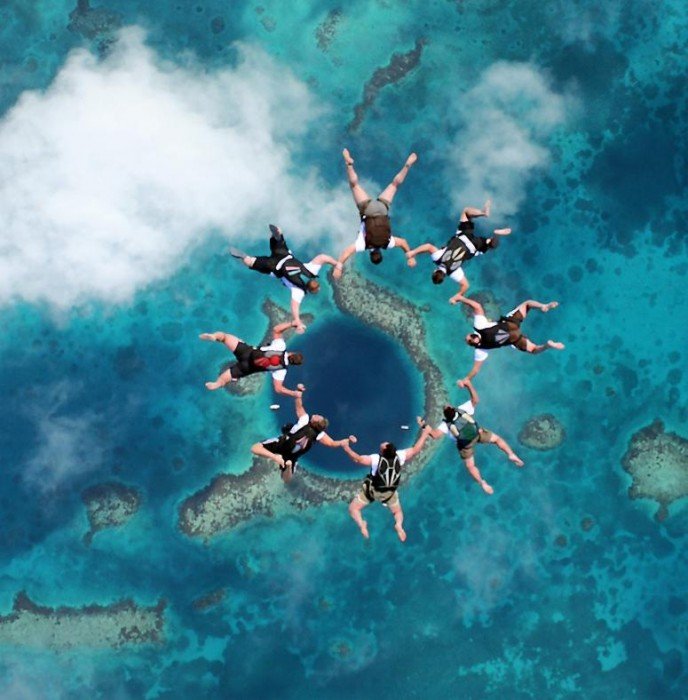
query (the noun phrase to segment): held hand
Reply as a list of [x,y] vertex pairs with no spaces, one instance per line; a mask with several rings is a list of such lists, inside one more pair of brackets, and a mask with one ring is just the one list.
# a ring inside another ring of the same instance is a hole
[[418,415],[417,419],[417,423],[420,428],[424,428],[428,425],[426,421],[423,417],[419,416]]
[[355,435],[351,435],[348,437],[348,441],[351,443],[355,444],[357,443],[357,439]]
[[415,259],[415,257],[409,257],[408,260],[408,266],[411,267],[415,267],[417,263],[417,262]]
[[462,378],[464,379],[458,379],[456,383],[459,388],[464,388],[470,384],[470,380],[466,378]]
[[306,325],[301,322],[297,322],[299,323],[295,326],[295,332],[299,334],[303,334],[306,330]]
[[334,280],[338,280],[340,279],[342,275],[343,269],[341,266],[336,266],[332,274],[332,276]]
[[301,394],[305,392],[306,390],[306,388],[304,384],[300,383],[298,384],[297,385],[297,390],[302,393]]

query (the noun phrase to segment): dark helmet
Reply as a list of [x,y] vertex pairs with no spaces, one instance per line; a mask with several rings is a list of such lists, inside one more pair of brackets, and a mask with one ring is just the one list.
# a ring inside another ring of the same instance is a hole
[[381,263],[383,258],[382,254],[380,250],[376,248],[377,249],[373,249],[370,253],[370,259],[372,263],[376,265]]

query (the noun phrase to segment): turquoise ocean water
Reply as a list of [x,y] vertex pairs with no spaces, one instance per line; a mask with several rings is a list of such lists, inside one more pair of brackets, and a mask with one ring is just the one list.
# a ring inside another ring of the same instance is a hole
[[[554,413],[566,427],[567,440],[554,451],[539,453],[519,446],[527,467],[518,471],[487,447],[476,457],[496,493],[489,499],[471,482],[448,445],[401,491],[409,540],[401,546],[382,508],[367,509],[372,541],[363,542],[341,503],[282,518],[258,518],[205,544],[188,539],[177,528],[178,505],[220,473],[240,473],[248,467],[250,443],[274,435],[290,410],[287,398],[275,415],[270,387],[242,399],[202,388],[226,358],[221,348],[197,342],[198,332],[225,328],[257,342],[265,331],[264,296],[288,304],[284,289],[229,262],[222,230],[188,244],[181,262],[116,304],[99,297],[56,308],[18,292],[4,298],[0,344],[0,616],[8,614],[19,590],[42,605],[75,607],[130,598],[143,606],[167,599],[164,644],[105,651],[82,647],[66,652],[6,645],[0,654],[0,696],[12,698],[486,698],[683,698],[688,696],[688,589],[686,585],[688,514],[684,498],[660,524],[651,500],[629,500],[630,478],[620,465],[631,435],[656,419],[687,438],[688,388],[684,369],[686,301],[686,75],[688,16],[683,2],[371,2],[110,2],[119,24],[143,27],[147,43],[172,74],[193,57],[209,73],[235,66],[240,45],[258,48],[302,83],[323,112],[302,137],[283,142],[300,177],[314,169],[327,192],[347,191],[339,151],[348,144],[366,178],[385,184],[411,149],[420,157],[394,202],[395,228],[413,244],[444,241],[453,231],[461,194],[496,197],[491,224],[515,229],[498,250],[466,268],[474,291],[491,291],[504,312],[527,297],[562,303],[557,311],[527,320],[531,337],[564,340],[567,351],[534,357],[496,352],[476,380],[481,421],[515,446],[522,423],[538,413]],[[413,440],[398,429],[423,407],[420,377],[402,348],[336,310],[327,280],[321,294],[303,305],[316,321],[296,343],[315,360],[303,368],[308,409],[329,414],[335,437],[356,432],[366,453],[383,439]],[[66,30],[73,3],[9,1],[0,8],[0,109],[5,121],[29,90],[46,90],[59,75],[71,51],[83,46],[105,61],[117,34],[88,37]],[[471,364],[462,314],[447,303],[449,285],[430,285],[428,260],[409,271],[393,252],[375,269],[358,256],[357,270],[420,306],[429,305],[427,345],[454,399],[462,398],[453,383]],[[82,541],[88,525],[80,494],[87,486],[115,479],[140,490],[142,508],[125,527],[98,532],[89,548]],[[320,472],[361,475],[325,448],[314,448],[306,465]],[[351,124],[366,85],[396,54],[417,65],[379,75],[357,128]],[[377,362],[355,359],[328,370],[333,347],[374,347]],[[327,239],[293,233],[289,241],[310,253],[337,248]],[[221,587],[227,591],[221,604],[199,612],[191,601]],[[381,399],[379,383],[395,385],[389,409]]]

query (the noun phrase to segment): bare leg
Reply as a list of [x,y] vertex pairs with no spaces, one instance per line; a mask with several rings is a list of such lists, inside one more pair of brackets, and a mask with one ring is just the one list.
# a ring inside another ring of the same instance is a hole
[[521,467],[524,465],[524,462],[518,457],[505,440],[498,435],[494,433],[490,442],[495,445],[506,454],[509,460],[516,464],[516,466]]
[[474,207],[467,207],[463,209],[461,214],[460,221],[463,222],[469,221],[471,219],[481,217],[489,217],[491,208],[491,200],[488,199],[484,205],[483,209],[479,209]]
[[205,340],[218,342],[222,342],[230,351],[234,352],[239,342],[242,342],[241,339],[234,335],[222,332],[216,332],[212,333],[204,333],[199,335],[200,340]]
[[251,447],[251,451],[254,455],[268,459],[274,462],[281,468],[285,465],[284,459],[281,455],[275,454],[271,452],[261,443],[256,443]]
[[395,523],[395,529],[401,542],[405,542],[407,536],[405,531],[403,528],[403,523],[404,515],[401,506],[390,507],[390,510],[394,517]]
[[559,304],[556,300],[545,304],[534,300],[526,300],[519,305],[516,310],[521,313],[524,318],[526,317],[529,310],[533,308],[537,309],[545,313],[559,306]]
[[494,490],[482,477],[478,469],[475,464],[473,456],[463,459],[466,467],[471,475],[480,485],[483,490],[489,495],[493,494]]
[[539,354],[546,351],[550,349],[562,350],[565,349],[565,345],[562,343],[557,341],[549,340],[545,344],[537,345],[528,340],[527,342],[526,351],[532,354]]
[[367,523],[362,517],[362,509],[368,505],[363,503],[356,497],[349,503],[349,514],[358,526],[364,538],[368,540],[369,536],[367,527]]
[[348,149],[344,149],[342,154],[346,164],[346,169],[348,181],[350,187],[356,204],[357,206],[371,198],[359,183],[358,177],[353,165],[354,161],[349,152]]
[[208,390],[216,390],[221,388],[232,382],[233,380],[230,368],[224,372],[220,374],[216,381],[212,382],[206,382],[205,385]]
[[392,181],[383,191],[378,198],[383,199],[390,203],[391,203],[396,193],[399,186],[403,183],[410,168],[417,161],[417,156],[415,153],[411,153],[408,157],[402,169],[395,175]]

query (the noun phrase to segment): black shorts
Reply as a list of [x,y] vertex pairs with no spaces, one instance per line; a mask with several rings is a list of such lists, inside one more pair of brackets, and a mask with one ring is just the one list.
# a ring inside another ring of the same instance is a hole
[[251,367],[250,358],[254,348],[243,341],[239,341],[234,351],[237,362],[230,367],[231,375],[233,379],[238,379],[249,375],[255,373],[255,370]]
[[285,444],[288,439],[286,435],[280,435],[279,437],[266,440],[261,443],[269,452],[282,456],[285,459],[291,459],[294,464],[296,463],[293,457],[285,449]]
[[460,221],[458,225],[458,230],[462,233],[472,233],[475,229],[475,225],[473,221],[469,219],[469,220],[464,222]]
[[283,259],[291,254],[289,249],[283,236],[278,239],[271,235],[270,240],[270,246],[271,256],[257,256],[251,268],[263,274],[271,274],[276,272],[278,263]]

